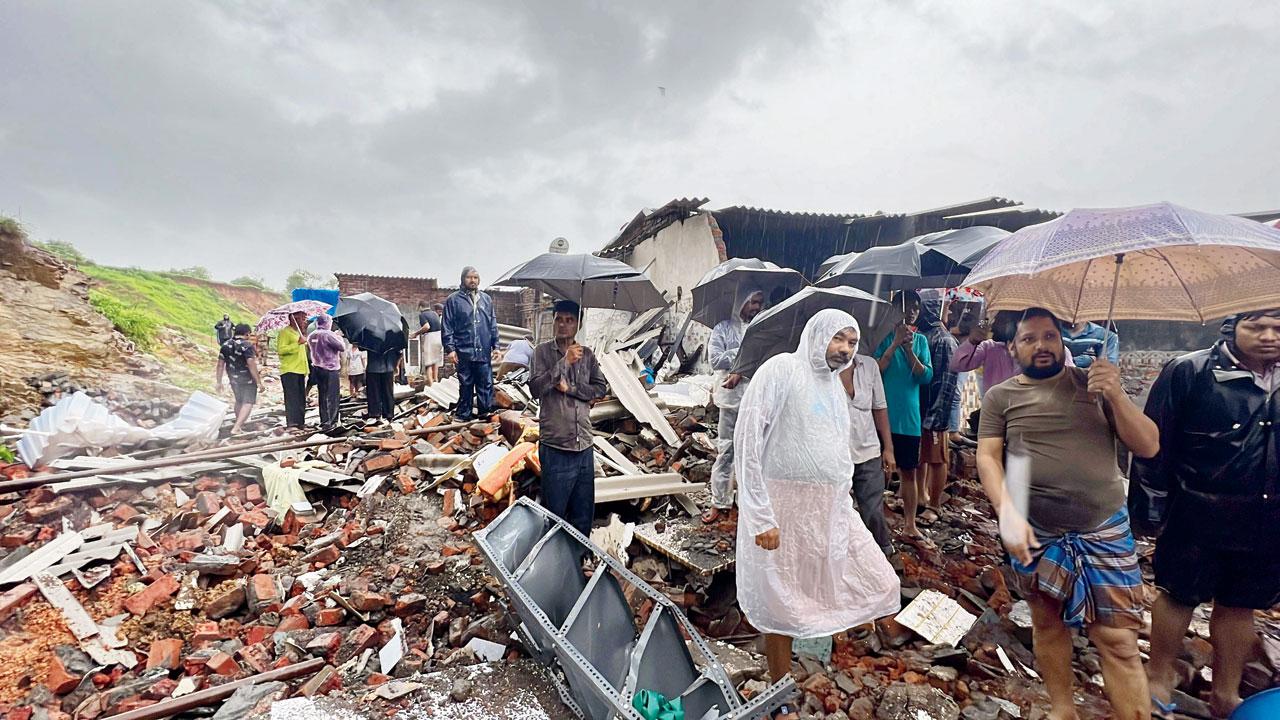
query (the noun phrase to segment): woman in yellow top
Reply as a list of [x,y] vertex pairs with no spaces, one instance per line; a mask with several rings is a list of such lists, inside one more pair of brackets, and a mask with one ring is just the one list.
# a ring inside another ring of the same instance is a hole
[[277,339],[277,349],[280,360],[280,377],[286,409],[286,424],[288,428],[302,429],[304,425],[306,405],[306,381],[310,369],[306,352],[306,313],[296,312],[290,315],[290,324],[279,333]]

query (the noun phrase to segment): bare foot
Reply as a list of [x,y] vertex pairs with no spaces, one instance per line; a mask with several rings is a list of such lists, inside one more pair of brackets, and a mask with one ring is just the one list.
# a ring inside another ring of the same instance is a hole
[[1214,718],[1228,718],[1242,702],[1241,697],[1237,694],[1227,697],[1220,697],[1216,693],[1211,695],[1209,703],[1211,713]]
[[701,521],[705,524],[711,524],[717,522],[720,518],[720,509],[712,507],[705,511],[701,516]]

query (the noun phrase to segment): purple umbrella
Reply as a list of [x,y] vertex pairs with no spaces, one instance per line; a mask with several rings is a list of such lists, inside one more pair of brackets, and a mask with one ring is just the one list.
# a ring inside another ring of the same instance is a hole
[[313,300],[300,300],[283,305],[267,312],[258,322],[255,329],[260,332],[276,330],[281,329],[289,325],[289,319],[292,314],[298,312],[306,313],[307,317],[312,317],[326,312],[331,308],[329,304]]
[[1034,306],[1044,307],[1070,322],[1089,319],[1170,320],[1202,323],[1238,312],[1280,306],[1280,230],[1249,219],[1206,213],[1166,203],[1109,209],[1077,209],[1051,221],[1021,229],[998,243],[974,266],[964,283],[984,292],[990,310],[1019,310]]

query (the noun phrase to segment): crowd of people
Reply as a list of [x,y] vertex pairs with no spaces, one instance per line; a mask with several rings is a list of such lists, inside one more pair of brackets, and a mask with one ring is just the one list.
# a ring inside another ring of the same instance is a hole
[[[748,620],[765,635],[768,667],[775,682],[789,672],[793,639],[829,635],[897,612],[901,596],[884,496],[894,477],[902,503],[903,533],[919,544],[931,542],[916,520],[944,514],[952,444],[975,444],[979,478],[992,506],[1018,589],[1031,605],[1034,651],[1052,703],[1051,718],[1074,718],[1071,630],[1082,629],[1100,652],[1105,688],[1117,718],[1144,718],[1171,713],[1176,660],[1195,605],[1214,601],[1211,631],[1215,651],[1212,709],[1224,718],[1240,701],[1238,688],[1253,636],[1253,611],[1280,603],[1280,563],[1272,551],[1280,529],[1280,447],[1273,426],[1280,418],[1280,308],[1230,317],[1217,344],[1171,361],[1156,380],[1144,411],[1129,398],[1120,381],[1118,335],[1096,323],[1064,323],[1044,308],[985,313],[979,298],[933,291],[902,291],[891,298],[903,319],[869,354],[858,354],[864,332],[850,314],[824,309],[809,319],[796,351],[771,357],[749,378],[732,372],[747,329],[766,304],[766,289],[749,287],[735,297],[736,314],[713,327],[709,345],[719,423],[707,523],[737,516],[737,598]],[[595,354],[577,340],[583,310],[571,301],[554,305],[554,338],[535,346],[526,337],[509,347],[498,374],[523,373],[539,408],[542,503],[585,535],[594,519],[595,466],[590,406],[609,391]],[[439,306],[422,305],[418,329],[426,379],[436,383],[442,362],[453,364],[461,387],[455,418],[463,421],[492,413],[497,326],[492,299],[479,289],[479,273],[466,267],[460,288]],[[289,426],[301,426],[308,374],[320,389],[321,423],[335,423],[338,375],[345,367],[354,393],[363,374],[371,417],[391,416],[390,379],[403,355],[365,357],[321,318],[312,332],[298,316],[276,337]],[[222,345],[216,378],[229,377],[236,402],[236,428],[246,420],[264,376],[247,325],[238,325]],[[1153,610],[1150,663],[1144,670],[1138,647],[1145,599],[1133,527],[1160,532],[1153,563],[1159,596]],[[982,408],[966,419],[961,411],[960,390],[971,374],[977,374]],[[1131,487],[1118,461],[1122,448],[1134,456]],[[796,708],[786,704],[778,717],[793,718]]]
[[[1093,322],[1066,323],[1040,308],[984,314],[979,303],[954,300],[944,311],[940,293],[906,291],[893,297],[904,321],[868,356],[855,353],[862,332],[851,315],[823,310],[810,320],[797,351],[768,360],[748,382],[730,372],[746,327],[759,308],[760,293],[739,293],[738,315],[713,329],[710,359],[718,372],[721,458],[729,454],[738,492],[737,584],[739,602],[749,621],[765,634],[770,673],[775,682],[790,670],[792,639],[825,636],[897,611],[898,581],[885,559],[895,554],[883,504],[887,477],[898,477],[905,534],[929,542],[915,522],[919,513],[944,513],[949,448],[962,421],[958,410],[961,373],[979,373],[982,400],[973,420],[979,476],[993,507],[1014,577],[1032,612],[1035,654],[1050,697],[1052,718],[1074,718],[1071,630],[1082,629],[1099,651],[1107,693],[1116,718],[1167,717],[1178,708],[1171,702],[1183,640],[1196,605],[1213,601],[1213,713],[1224,718],[1239,704],[1242,670],[1256,642],[1252,612],[1280,604],[1280,567],[1272,550],[1280,530],[1280,445],[1272,427],[1280,417],[1280,309],[1229,318],[1218,344],[1170,362],[1153,385],[1145,411],[1130,400],[1121,383],[1118,334]],[[1150,663],[1144,668],[1138,648],[1145,596],[1129,506],[1142,530],[1159,535],[1153,560],[1158,597],[1152,612]],[[703,518],[714,523],[733,502],[734,479],[718,461],[712,480],[713,507]],[[1118,462],[1122,445],[1134,457],[1132,488]],[[796,709],[786,706],[778,716],[789,719]]]

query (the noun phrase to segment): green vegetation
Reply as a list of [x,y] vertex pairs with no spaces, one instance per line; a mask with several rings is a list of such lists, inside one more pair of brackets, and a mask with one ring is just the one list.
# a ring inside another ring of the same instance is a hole
[[18,461],[15,455],[6,445],[0,445],[0,463],[10,464]]
[[73,244],[68,242],[56,241],[37,242],[33,243],[38,247],[58,257],[68,263],[77,266],[91,262],[87,257],[76,248]]
[[191,277],[204,280],[213,280],[209,270],[202,266],[191,266],[191,267],[179,269],[171,269],[167,274]]
[[159,327],[166,326],[176,329],[192,341],[210,347],[216,344],[212,326],[226,313],[236,322],[254,323],[258,319],[251,311],[224,298],[215,289],[181,282],[167,274],[135,269],[125,269],[86,264],[79,268],[99,283],[90,292],[91,303],[113,322],[120,331],[141,347],[152,347]]
[[120,300],[99,288],[92,288],[89,294],[89,299],[92,306],[110,320],[118,331],[134,342],[137,347],[144,350],[154,349],[158,325],[156,319],[139,308]]
[[232,285],[250,287],[258,289],[267,292],[276,292],[266,284],[262,277],[255,275],[247,275],[236,278],[229,283]]

